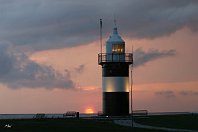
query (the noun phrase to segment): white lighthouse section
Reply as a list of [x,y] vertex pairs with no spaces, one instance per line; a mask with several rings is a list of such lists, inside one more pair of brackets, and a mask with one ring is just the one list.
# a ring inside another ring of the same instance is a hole
[[125,43],[124,41],[118,33],[117,28],[118,27],[114,27],[113,29],[113,33],[109,38],[106,43],[106,53],[124,53],[125,51],[125,46],[124,48]]
[[129,81],[128,77],[103,77],[102,80],[102,84],[103,92],[129,92]]
[[110,55],[106,56],[108,57],[107,60],[115,62],[124,62],[125,60],[125,54],[124,56],[125,50],[125,43],[124,41],[118,33],[116,25],[113,29],[113,33],[109,38],[106,43],[106,53]]

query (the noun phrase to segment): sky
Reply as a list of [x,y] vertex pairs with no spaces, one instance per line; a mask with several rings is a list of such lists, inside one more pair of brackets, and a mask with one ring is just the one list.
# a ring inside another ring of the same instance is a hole
[[119,33],[126,42],[126,52],[131,53],[133,48],[134,59],[133,76],[133,105],[135,110],[147,110],[150,112],[198,112],[198,105],[196,105],[198,100],[198,63],[196,60],[198,45],[198,0],[102,0],[98,1],[94,0],[36,0],[32,1],[22,0],[0,0],[0,107],[1,105],[0,113],[4,114],[37,113],[63,113],[67,111],[75,111],[86,112],[86,109],[91,109],[95,112],[102,111],[102,79],[101,66],[98,65],[97,59],[97,55],[100,51],[99,32],[99,20],[103,19],[103,47],[105,47],[105,43],[112,31],[114,18],[116,18]]

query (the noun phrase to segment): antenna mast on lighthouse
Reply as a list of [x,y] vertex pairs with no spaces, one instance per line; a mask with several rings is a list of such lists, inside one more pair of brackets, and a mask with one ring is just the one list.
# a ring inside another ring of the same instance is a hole
[[114,27],[116,28],[117,27],[115,15],[114,16]]
[[100,19],[100,44],[101,48],[100,46],[101,50],[100,48],[101,51],[100,51],[102,54],[102,19]]

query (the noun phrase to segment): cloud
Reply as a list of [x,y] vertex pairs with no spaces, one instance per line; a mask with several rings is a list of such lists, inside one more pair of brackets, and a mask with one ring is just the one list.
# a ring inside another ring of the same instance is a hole
[[159,91],[154,93],[156,94],[154,95],[161,96],[168,98],[172,98],[176,96],[174,92],[172,91]]
[[78,90],[90,91],[99,89],[99,87],[93,86],[81,86],[77,87],[77,91]]
[[169,91],[160,91],[154,93],[156,94],[154,95],[161,96],[168,98],[176,97],[176,93],[177,95],[186,96],[198,96],[198,92],[196,91],[182,91],[176,92],[168,90]]
[[143,65],[150,61],[151,61],[162,58],[174,56],[176,55],[176,50],[173,49],[165,51],[160,51],[156,49],[151,49],[148,51],[147,52],[143,51],[143,49],[141,48],[139,48],[135,50],[134,55],[134,67],[142,66]]
[[111,30],[113,20],[113,14],[115,14],[118,22],[118,27],[123,34],[127,37],[134,38],[154,38],[170,34],[182,28],[187,27],[194,32],[198,31],[198,1],[192,0],[168,0],[164,1],[152,0],[124,0],[108,0],[110,1],[102,0],[98,1],[88,0],[80,1],[66,0],[68,1],[60,0],[35,0],[31,1],[23,0],[0,0],[0,39],[14,44],[19,46],[23,46],[25,45],[34,50],[42,50],[76,46],[98,40],[99,18],[103,19],[104,34],[107,36]]
[[[197,20],[198,22],[198,17],[195,12],[198,12],[198,1],[190,0],[189,1],[185,0],[173,0],[175,1],[169,0],[164,1],[150,0],[149,1],[143,0],[135,0],[129,3],[129,6],[125,5],[126,7],[124,11],[120,12],[119,16],[122,16],[122,19],[126,19],[128,16],[129,20],[130,21],[125,21],[125,25],[124,30],[128,31],[126,33],[131,35],[132,37],[143,38],[154,38],[162,36],[171,34],[184,27],[188,27],[189,28],[193,31],[197,31],[198,27]],[[126,25],[130,25],[130,30],[133,30],[131,31],[127,30],[128,26]],[[127,11],[126,15],[123,14]]]
[[182,91],[178,93],[181,95],[184,96],[198,96],[198,92],[196,91]]
[[19,50],[17,50],[14,46],[10,44],[0,43],[0,83],[7,85],[10,88],[16,89],[19,88],[48,88],[46,89],[61,88],[66,89],[70,88],[74,88],[75,86],[74,82],[73,82],[70,77],[70,73],[67,69],[64,74],[60,73],[56,71],[50,66],[46,66],[38,64],[28,58],[28,56]]
[[75,68],[75,72],[77,73],[81,73],[85,70],[85,66],[86,65],[83,64],[79,65],[79,66]]

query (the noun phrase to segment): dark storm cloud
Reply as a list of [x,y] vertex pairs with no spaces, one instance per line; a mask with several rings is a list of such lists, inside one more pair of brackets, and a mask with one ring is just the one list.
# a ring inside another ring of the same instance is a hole
[[145,38],[153,38],[165,35],[168,35],[184,27],[187,27],[194,31],[197,31],[198,27],[198,16],[196,15],[198,11],[198,1],[194,0],[132,0],[129,5],[125,5],[125,9],[124,11],[119,13],[119,11],[117,12],[121,18],[125,20],[125,19],[130,18],[126,21],[124,21],[124,28],[126,35],[128,34],[132,36],[132,37]]
[[113,24],[113,13],[116,16],[120,32],[131,38],[153,38],[173,33],[179,29],[187,27],[194,31],[198,31],[198,1],[194,0],[117,0],[108,0],[110,1],[102,0],[98,1],[86,0],[81,1],[77,0],[34,0],[30,1],[24,0],[0,0],[0,39],[6,41],[19,45],[26,45],[35,50],[41,50],[75,46],[81,44],[85,44],[97,40],[98,38],[99,19],[103,18],[104,35],[109,33]]
[[38,64],[29,59],[27,56],[15,48],[11,45],[10,44],[0,43],[0,83],[7,85],[10,88],[16,89],[19,88],[45,88],[49,89],[56,88],[74,88],[74,84],[72,80],[70,79],[70,75],[69,71],[65,71],[64,75],[56,71],[51,67]]
[[168,98],[172,98],[176,96],[174,92],[172,91],[159,91],[154,93],[156,94],[154,95],[161,96]]
[[146,52],[145,50],[144,52],[142,48],[139,48],[135,50],[134,55],[134,67],[142,66],[142,65],[146,64],[146,63],[154,60],[163,58],[168,57],[175,56],[176,54],[176,50],[173,49],[165,51],[160,51],[156,49],[150,49],[150,50]]

